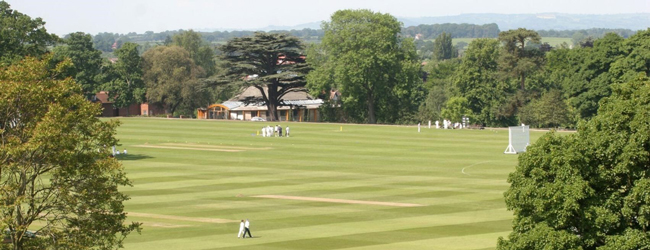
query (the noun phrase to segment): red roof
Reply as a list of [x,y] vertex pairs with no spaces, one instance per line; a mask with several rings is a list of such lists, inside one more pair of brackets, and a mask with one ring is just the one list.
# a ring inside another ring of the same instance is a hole
[[100,91],[100,92],[95,94],[95,96],[93,100],[93,102],[95,101],[99,101],[99,102],[104,104],[105,103],[114,103],[110,101],[109,100],[108,92],[106,91]]
[[[278,59],[277,63],[278,65],[289,64],[295,64],[295,62],[293,61],[285,61],[286,56],[282,55],[283,56],[279,56]],[[302,55],[298,57],[302,59],[303,60],[307,59],[306,58],[306,56]]]

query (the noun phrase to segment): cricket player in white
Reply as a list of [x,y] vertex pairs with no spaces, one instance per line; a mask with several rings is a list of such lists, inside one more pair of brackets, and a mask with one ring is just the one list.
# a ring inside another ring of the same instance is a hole
[[251,237],[252,239],[252,235],[251,235],[249,227],[250,227],[250,223],[248,219],[246,219],[245,222],[244,227],[245,227],[243,235],[244,239],[246,235],[247,232],[248,234],[250,239]]
[[239,239],[242,235],[244,231],[245,225],[244,220],[241,220],[240,225],[239,231],[238,233],[238,237]]

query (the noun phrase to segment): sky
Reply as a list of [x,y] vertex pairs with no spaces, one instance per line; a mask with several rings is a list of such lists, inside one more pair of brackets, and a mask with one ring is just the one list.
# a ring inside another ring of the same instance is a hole
[[650,13],[650,0],[519,0],[325,0],[321,1],[305,0],[5,0],[10,4],[11,8],[35,18],[40,16],[46,23],[45,27],[49,32],[61,35],[79,31],[94,34],[101,32],[126,33],[152,31],[157,32],[182,29],[206,30],[225,29],[231,30],[260,29],[269,26],[291,26],[314,22],[327,21],[335,11],[343,9],[369,9],[376,12],[389,13],[397,17],[414,17],[447,16],[472,13],[527,14],[541,13],[600,14]]

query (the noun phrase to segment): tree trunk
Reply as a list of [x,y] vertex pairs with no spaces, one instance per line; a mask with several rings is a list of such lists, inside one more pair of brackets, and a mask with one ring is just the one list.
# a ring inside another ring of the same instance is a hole
[[375,107],[372,92],[369,91],[367,95],[368,101],[367,100],[368,106],[368,121],[370,124],[374,124],[376,123],[375,112]]
[[15,250],[22,250],[23,248],[23,246],[22,241],[17,240],[17,238],[13,239],[15,240],[12,240],[14,245],[13,248]]
[[277,113],[277,105],[273,100],[269,99],[267,102],[267,107],[269,112],[270,118],[269,122],[270,121],[276,121],[278,120]]
[[521,74],[520,87],[522,91],[525,90],[525,79],[526,77],[524,73]]
[[279,103],[278,98],[277,85],[275,84],[271,84],[267,86],[268,92],[267,101],[266,99],[267,106],[271,119],[271,121],[277,121],[279,120],[277,114],[277,108]]
[[[15,227],[12,233],[12,243],[14,244],[13,249],[16,250],[22,250],[23,246],[22,237],[18,237],[17,233],[18,231]],[[15,210],[16,214],[16,218],[15,220],[17,225],[23,225],[23,221],[21,207],[20,205],[17,205]],[[20,191],[18,193],[19,197],[20,196],[24,195],[24,192]],[[24,180],[23,178],[24,178],[22,174],[21,175],[21,179]],[[24,181],[22,185],[24,188]]]
[[171,104],[170,111],[169,109],[171,115],[173,116],[176,109],[180,104],[180,102],[177,103],[172,105]]

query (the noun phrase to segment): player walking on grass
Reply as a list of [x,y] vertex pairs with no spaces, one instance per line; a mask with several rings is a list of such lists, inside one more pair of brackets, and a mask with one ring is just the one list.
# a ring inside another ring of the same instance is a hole
[[248,234],[250,239],[251,237],[252,239],[252,236],[249,228],[250,224],[249,220],[247,218],[245,221],[244,227],[245,227],[243,235],[244,239],[247,232]]
[[240,226],[238,234],[238,238],[240,238],[244,232],[245,224],[243,219],[242,221],[241,219]]

